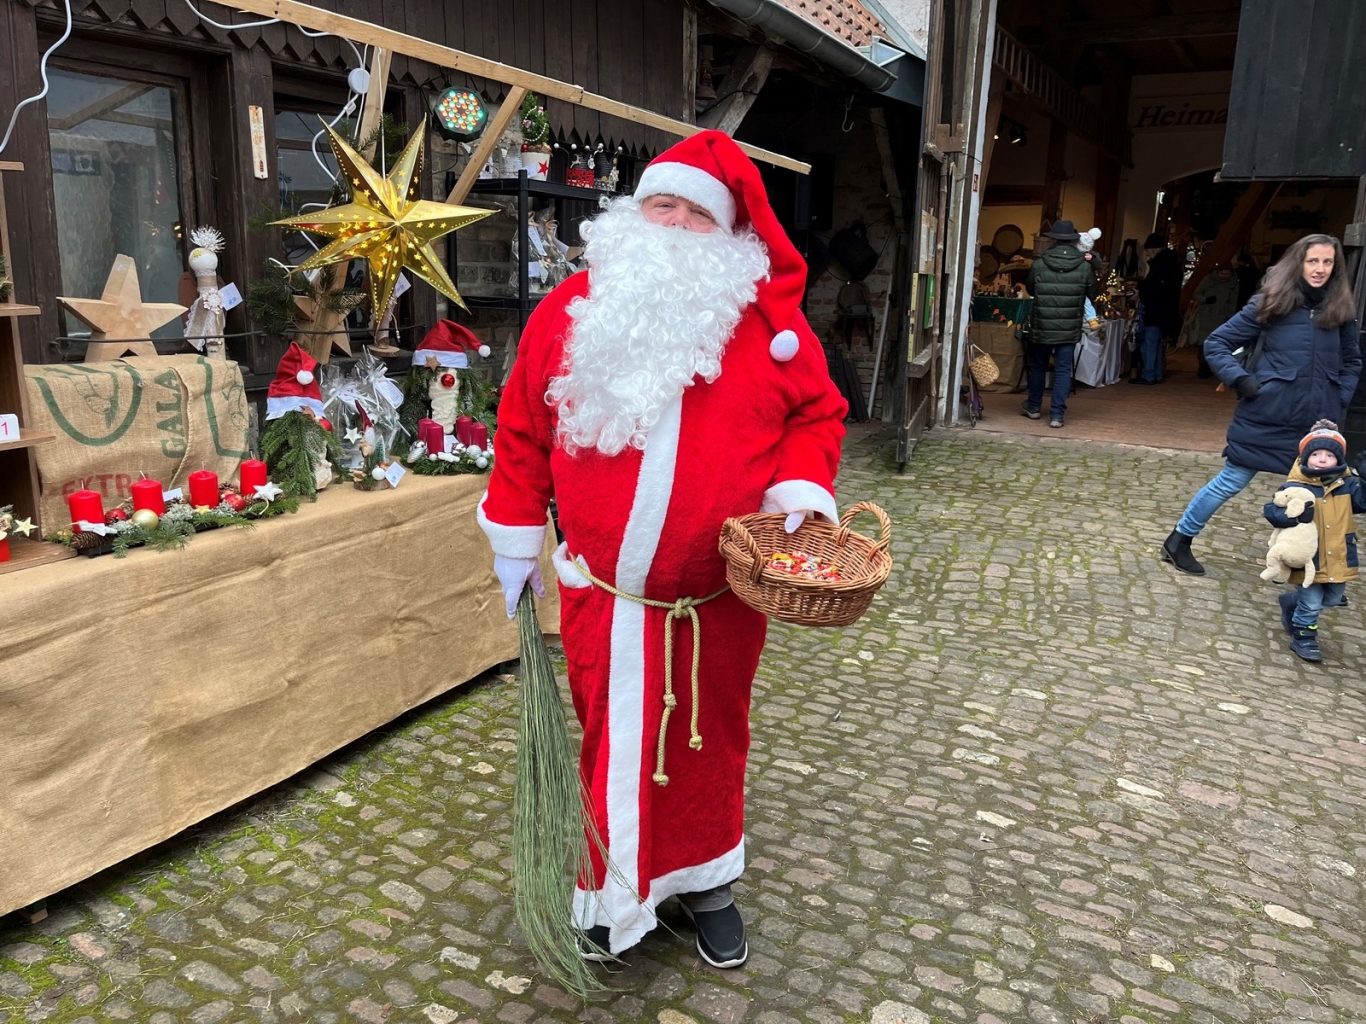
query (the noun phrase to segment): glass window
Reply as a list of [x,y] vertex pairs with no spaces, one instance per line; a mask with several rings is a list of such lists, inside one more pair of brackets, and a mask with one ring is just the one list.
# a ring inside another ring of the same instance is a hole
[[[136,261],[143,301],[175,302],[185,265],[182,238],[183,215],[178,156],[179,95],[171,87],[51,67],[47,100],[54,196],[63,292],[67,296],[99,297],[116,255],[127,254]],[[66,313],[66,333],[75,337],[90,333],[85,325]],[[184,336],[178,319],[155,332],[154,337],[172,338]]]
[[[317,112],[298,110],[276,110],[276,142],[280,208],[287,216],[330,205],[333,197],[334,181],[338,168],[326,135],[322,130],[324,122]],[[296,233],[288,233],[285,241],[291,258],[297,262],[303,259],[311,249]],[[345,135],[353,131],[352,118],[342,118],[334,127]],[[333,112],[325,118],[329,122],[337,115]]]

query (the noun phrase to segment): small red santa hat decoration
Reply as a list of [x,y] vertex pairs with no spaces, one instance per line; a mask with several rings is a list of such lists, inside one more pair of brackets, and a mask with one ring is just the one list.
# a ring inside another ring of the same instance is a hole
[[770,261],[770,277],[759,284],[756,306],[776,333],[769,348],[773,359],[784,362],[794,358],[799,347],[798,335],[791,328],[805,290],[806,265],[773,212],[758,168],[731,137],[717,130],[704,130],[674,145],[654,159],[642,173],[633,196],[639,201],[655,195],[674,195],[700,205],[713,215],[722,231],[751,228],[767,248]]
[[465,368],[469,367],[468,352],[476,352],[482,357],[489,357],[491,350],[488,345],[484,344],[467,328],[450,319],[441,319],[428,333],[414,352],[413,365],[419,367],[433,365],[450,368]]
[[268,387],[266,421],[273,420],[293,411],[310,410],[321,420],[324,412],[320,389],[316,379],[317,361],[292,341],[278,365],[276,376]]

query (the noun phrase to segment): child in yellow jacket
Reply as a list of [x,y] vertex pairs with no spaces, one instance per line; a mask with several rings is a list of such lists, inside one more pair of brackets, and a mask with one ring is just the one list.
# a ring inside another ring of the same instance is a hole
[[1299,458],[1282,488],[1298,485],[1314,493],[1317,502],[1298,518],[1289,517],[1284,509],[1269,501],[1264,509],[1265,518],[1275,527],[1285,529],[1303,522],[1314,522],[1318,535],[1318,550],[1314,558],[1315,576],[1312,585],[1302,586],[1304,571],[1295,570],[1289,582],[1295,588],[1279,595],[1282,624],[1290,636],[1290,649],[1304,661],[1317,662],[1324,660],[1318,641],[1318,620],[1321,610],[1346,603],[1345,584],[1358,578],[1358,557],[1354,515],[1366,511],[1366,491],[1359,476],[1348,466],[1345,439],[1331,420],[1318,420],[1299,444]]

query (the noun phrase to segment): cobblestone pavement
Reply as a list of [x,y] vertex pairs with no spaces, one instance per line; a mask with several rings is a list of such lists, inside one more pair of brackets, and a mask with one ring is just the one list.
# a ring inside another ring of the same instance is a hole
[[497,676],[466,687],[342,752],[313,772],[52,900],[52,917],[37,926],[0,923],[0,1021],[279,1022],[617,1021],[734,1022],[1197,1022],[1366,1021],[1366,964],[1361,877],[1366,871],[1366,699],[1362,615],[1366,593],[1324,619],[1325,666],[1303,666],[1284,647],[1272,589],[1255,576],[1266,531],[1257,516],[1272,479],[1229,505],[1197,546],[1211,573],[1203,580],[1176,578],[1154,553],[1184,501],[1218,464],[1210,457],[957,431],[928,434],[901,476],[890,465],[890,445],[870,437],[850,445],[842,499],[874,498],[895,514],[897,572],[864,621],[842,632],[774,628],[757,687],[749,812],[750,867],[739,889],[752,938],[748,965],[726,973],[703,966],[672,903],[664,916],[680,935],[652,933],[610,980],[615,991],[585,1007],[538,980],[513,926],[508,852],[516,686]]

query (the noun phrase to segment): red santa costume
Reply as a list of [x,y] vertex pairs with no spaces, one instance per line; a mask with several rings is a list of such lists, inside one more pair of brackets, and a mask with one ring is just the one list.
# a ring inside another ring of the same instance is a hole
[[[495,554],[532,558],[542,550],[549,501],[554,496],[565,541],[554,556],[561,587],[562,629],[574,706],[584,731],[580,767],[611,868],[595,854],[593,889],[576,891],[575,912],[581,927],[609,926],[612,953],[629,947],[656,924],[655,907],[670,895],[704,891],[736,880],[744,868],[743,807],[751,685],[765,637],[766,619],[725,590],[725,566],[716,546],[724,519],[753,511],[810,511],[837,520],[833,491],[847,406],[828,376],[823,350],[799,310],[807,270],[769,206],[758,169],[725,134],[707,130],[674,146],[648,165],[636,190],[586,227],[588,270],[571,277],[540,302],[521,338],[519,355],[499,408],[498,459],[478,515]],[[645,221],[638,202],[653,195],[680,196],[710,211],[720,230],[704,235]],[[704,598],[725,591],[689,611],[643,606],[632,597],[662,602]],[[666,681],[666,638],[672,645],[672,678]]]

